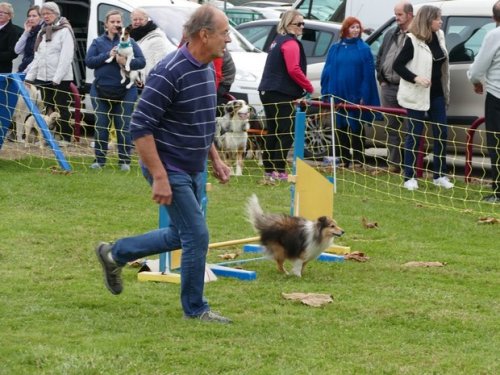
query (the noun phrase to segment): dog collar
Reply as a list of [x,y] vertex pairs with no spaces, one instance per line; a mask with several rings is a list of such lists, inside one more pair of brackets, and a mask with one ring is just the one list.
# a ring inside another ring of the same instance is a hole
[[130,41],[126,41],[128,42],[119,42],[119,47],[122,48],[126,48],[131,46],[132,45]]

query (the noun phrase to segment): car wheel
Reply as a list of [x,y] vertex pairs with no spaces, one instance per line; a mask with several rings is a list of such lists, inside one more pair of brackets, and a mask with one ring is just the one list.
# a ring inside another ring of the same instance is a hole
[[318,114],[307,116],[306,124],[304,154],[304,158],[311,160],[321,160],[326,156],[332,155],[332,134],[330,121],[325,121],[325,116],[321,116]]

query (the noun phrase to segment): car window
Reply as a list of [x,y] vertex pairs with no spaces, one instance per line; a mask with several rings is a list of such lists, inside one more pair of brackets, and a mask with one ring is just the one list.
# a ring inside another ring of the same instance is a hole
[[379,33],[374,39],[370,39],[369,44],[374,60],[376,60],[378,52],[385,36],[387,32],[391,32],[396,26],[397,28],[396,24],[395,19],[392,23],[388,24],[386,28]]
[[327,53],[332,43],[333,44],[338,38],[339,36],[336,32],[335,34],[326,32],[319,32],[318,35],[316,46],[314,53],[314,56],[318,57],[325,56],[326,56]]
[[449,55],[450,63],[469,63],[473,61],[479,50],[482,42],[486,33],[495,27],[495,24],[490,17],[448,17],[445,30],[446,40],[446,44]]
[[238,9],[228,8],[225,12],[228,18],[236,25],[256,20],[262,19],[265,17],[260,13],[250,9],[247,10],[243,9]]
[[301,40],[307,58],[314,58],[321,57],[325,56],[328,51],[329,46],[331,45],[335,38],[335,34],[329,32],[310,29],[306,27],[303,31],[303,34]]
[[106,31],[104,26],[107,13],[111,10],[119,10],[122,14],[122,25],[126,26],[131,23],[130,18],[130,12],[122,8],[117,6],[113,6],[106,4],[100,4],[98,7],[98,12],[97,35],[101,35]]
[[344,0],[303,0],[299,2],[297,1],[293,6],[303,14],[305,18],[310,18],[319,20],[324,21],[330,21],[334,20],[333,17],[338,8],[344,5]]
[[245,28],[244,27],[237,30],[249,41],[256,47],[261,50],[265,51],[265,44],[271,31],[277,27],[273,25],[262,25],[260,26],[254,26]]

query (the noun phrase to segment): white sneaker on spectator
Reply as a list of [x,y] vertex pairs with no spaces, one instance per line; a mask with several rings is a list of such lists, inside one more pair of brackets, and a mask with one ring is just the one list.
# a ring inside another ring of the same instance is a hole
[[120,169],[121,171],[125,171],[126,172],[130,171],[130,165],[128,164],[121,164]]
[[444,176],[438,178],[433,180],[434,185],[441,187],[445,189],[450,189],[454,187],[454,184],[449,181],[448,177]]
[[418,183],[416,179],[412,178],[404,182],[404,188],[405,188],[410,191],[417,190],[418,188]]
[[101,169],[102,167],[99,163],[95,162],[89,167],[92,169]]

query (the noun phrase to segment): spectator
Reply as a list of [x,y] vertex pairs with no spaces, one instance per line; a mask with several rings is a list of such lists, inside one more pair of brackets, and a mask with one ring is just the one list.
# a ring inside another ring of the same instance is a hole
[[397,98],[400,105],[407,110],[409,120],[408,125],[408,132],[405,139],[404,160],[404,187],[410,191],[418,189],[418,184],[415,171],[416,157],[424,128],[424,118],[426,111],[432,124],[433,134],[433,181],[434,185],[450,190],[454,186],[446,176],[447,166],[446,161],[447,125],[446,107],[449,100],[449,64],[443,31],[441,29],[442,22],[440,9],[434,6],[422,6],[418,11],[409,28],[408,36],[400,53],[394,63],[394,69],[401,77]]
[[131,131],[145,176],[151,184],[153,201],[166,206],[170,220],[169,227],[156,230],[139,236],[120,239],[113,244],[101,243],[95,250],[102,265],[107,288],[114,294],[121,294],[122,288],[121,269],[131,260],[182,248],[181,271],[181,302],[185,319],[197,319],[208,322],[230,323],[230,320],[212,311],[204,297],[204,278],[209,238],[208,230],[201,206],[204,184],[203,173],[208,155],[212,159],[214,175],[223,183],[229,180],[229,167],[223,163],[214,146],[216,94],[212,61],[215,57],[222,57],[225,46],[230,41],[228,20],[224,13],[210,5],[203,5],[196,10],[184,26],[184,33],[189,41],[175,51],[170,53],[152,70],[132,119]]
[[12,23],[12,19],[14,16],[14,11],[12,5],[6,2],[1,2],[0,5],[0,73],[12,73],[13,61],[17,56],[14,48],[20,34],[20,31],[18,27]]
[[41,16],[39,5],[36,5],[29,8],[27,14],[27,18],[24,24],[24,31],[15,46],[15,52],[18,54],[24,54],[21,63],[18,68],[18,72],[25,72],[30,63],[33,61],[35,52],[35,44],[37,35],[41,28],[43,23]]
[[[131,143],[129,130],[130,118],[134,106],[138,96],[137,87],[133,84],[129,89],[125,88],[129,81],[121,83],[122,77],[120,71],[126,62],[126,57],[118,54],[117,47],[120,41],[120,32],[122,25],[122,13],[117,10],[111,10],[106,14],[104,25],[106,30],[104,34],[93,40],[87,54],[85,61],[88,68],[95,69],[94,74],[95,78],[90,90],[92,104],[96,114],[95,133],[95,160],[91,167],[93,169],[100,169],[105,166],[111,124],[114,123],[117,135],[117,145],[120,169],[124,171],[130,171],[130,155]],[[134,56],[130,64],[131,70],[138,70],[144,68],[146,64],[144,56],[136,42],[132,39],[132,44]],[[107,64],[106,60],[110,57],[114,57],[113,61]]]
[[[217,90],[217,104],[219,105],[224,104],[227,100],[226,95],[229,94],[231,86],[234,81],[236,73],[236,68],[233,60],[229,51],[225,49],[223,58],[218,58],[214,60],[214,64],[216,72],[221,71],[216,84]],[[217,61],[218,63],[220,66],[217,65]]]
[[[405,40],[407,30],[413,18],[413,7],[409,2],[405,1],[396,4],[394,10],[397,26],[389,31],[385,34],[380,48],[378,52],[376,64],[377,78],[380,86],[382,106],[392,108],[401,108],[398,103],[397,98],[397,94],[399,86],[400,78],[393,68],[394,61],[401,50]],[[402,156],[401,153],[401,127],[402,123],[397,116],[388,115],[386,125],[388,156],[388,163],[389,171],[395,173],[400,173]]]
[[493,5],[493,17],[496,23],[496,28],[488,32],[485,37],[478,53],[468,72],[468,76],[474,87],[474,91],[479,94],[483,94],[484,89],[483,82],[486,87],[485,112],[485,122],[487,143],[491,164],[492,190],[493,194],[484,197],[483,201],[494,203],[500,203],[500,26],[500,0]]
[[142,79],[145,83],[147,78],[152,68],[169,52],[175,50],[175,46],[169,47],[169,43],[165,34],[153,21],[149,19],[148,15],[144,9],[140,8],[136,8],[131,13],[131,19],[130,36],[136,41],[144,55],[146,63],[145,68],[141,71]]
[[45,2],[40,9],[44,24],[37,36],[35,43],[35,56],[27,72],[26,81],[34,81],[42,90],[42,97],[48,112],[58,111],[60,115],[56,128],[62,140],[61,145],[66,146],[71,142],[73,131],[70,121],[69,107],[72,99],[70,85],[73,79],[72,65],[75,48],[75,40],[72,28],[67,19],[60,16],[59,6],[53,2]]
[[[321,76],[321,95],[333,95],[335,104],[359,104],[376,106],[380,105],[375,76],[374,61],[369,47],[361,38],[363,30],[360,20],[354,17],[347,17],[343,22],[340,30],[341,40],[330,47]],[[372,114],[358,110],[342,110],[337,111],[336,120],[336,156],[340,158],[340,165],[347,167],[364,164],[363,122],[371,120]],[[349,152],[351,147],[353,151],[352,158]]]
[[269,49],[261,81],[258,88],[261,101],[264,106],[267,125],[267,134],[265,138],[265,149],[263,155],[263,160],[265,171],[265,180],[273,181],[276,179],[287,180],[288,176],[286,171],[287,155],[293,144],[294,118],[294,101],[308,93],[313,93],[313,86],[306,76],[307,63],[303,47],[298,37],[302,35],[305,23],[302,14],[296,10],[289,10],[284,12],[277,27],[278,34]]

